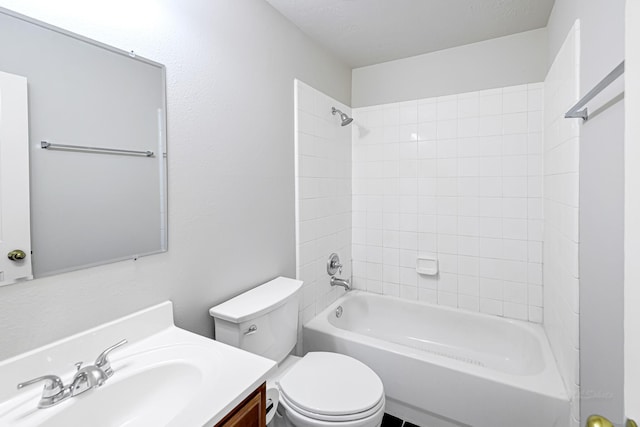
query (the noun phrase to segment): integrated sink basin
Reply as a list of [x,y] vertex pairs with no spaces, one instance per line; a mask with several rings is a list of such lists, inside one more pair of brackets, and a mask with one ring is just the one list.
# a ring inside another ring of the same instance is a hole
[[[202,379],[199,372],[194,368],[187,365],[171,365],[152,370],[146,370],[105,388],[103,392],[84,395],[75,401],[71,402],[67,408],[61,409],[59,413],[47,418],[47,424],[53,426],[72,426],[77,419],[95,420],[91,422],[92,426],[97,427],[106,426],[159,425],[174,418],[187,406],[195,388]],[[117,411],[107,411],[102,415],[105,407],[117,408]],[[168,375],[163,378],[156,375]],[[100,417],[94,416],[101,413]]]
[[[0,362],[0,426],[27,427],[44,425],[54,427],[60,426],[89,425],[93,427],[134,426],[213,426],[263,382],[270,371],[275,368],[275,362],[177,328],[173,325],[171,303],[167,302],[8,360]],[[41,383],[17,391],[16,384],[34,377],[49,374],[57,375],[68,385],[76,370],[74,363],[80,361],[91,364],[100,351],[125,337],[129,343],[113,351],[109,357],[113,374],[101,386],[71,397],[48,408],[39,409],[38,404],[44,388]]]

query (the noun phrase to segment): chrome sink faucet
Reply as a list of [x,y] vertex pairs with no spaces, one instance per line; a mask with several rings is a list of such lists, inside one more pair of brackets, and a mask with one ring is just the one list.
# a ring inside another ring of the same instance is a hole
[[89,365],[81,369],[82,362],[78,362],[76,365],[78,369],[69,387],[70,388],[71,396],[75,396],[94,388],[101,387],[108,378],[105,372],[101,369],[94,365]]
[[113,370],[108,359],[109,353],[119,347],[129,342],[125,339],[103,351],[98,357],[93,365],[82,367],[82,362],[76,363],[77,370],[70,384],[65,386],[60,377],[53,375],[46,375],[18,384],[16,388],[21,389],[27,386],[43,381],[45,382],[42,395],[37,408],[47,408],[55,405],[71,397],[76,396],[94,388],[100,387],[107,379],[113,375]]

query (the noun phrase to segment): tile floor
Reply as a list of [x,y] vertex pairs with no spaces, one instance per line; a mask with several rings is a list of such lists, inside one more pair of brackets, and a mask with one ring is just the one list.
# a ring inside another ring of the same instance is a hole
[[403,421],[402,419],[398,418],[387,413],[385,413],[383,419],[382,423],[382,427],[420,427],[407,421]]

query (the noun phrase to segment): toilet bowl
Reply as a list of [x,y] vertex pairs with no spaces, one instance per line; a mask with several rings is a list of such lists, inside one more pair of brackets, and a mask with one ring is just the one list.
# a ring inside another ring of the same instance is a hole
[[277,382],[281,409],[280,414],[284,417],[285,425],[300,427],[339,425],[347,427],[374,426],[380,425],[384,412],[385,397],[381,380],[370,368],[353,358],[336,353],[320,352],[307,353]]
[[290,354],[297,342],[298,294],[302,281],[280,277],[273,280],[210,309],[210,313],[215,319],[216,340],[268,357],[278,362],[278,369],[267,381],[267,389],[274,407],[268,412],[268,421],[274,427],[288,426],[303,427],[376,427],[381,425],[385,404],[384,388],[381,380],[368,366],[351,357],[331,352],[311,352],[300,358]]

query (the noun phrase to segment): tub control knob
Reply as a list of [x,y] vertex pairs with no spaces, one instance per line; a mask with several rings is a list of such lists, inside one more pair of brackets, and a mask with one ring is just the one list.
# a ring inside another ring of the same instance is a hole
[[334,276],[337,272],[341,274],[343,265],[340,262],[340,260],[338,254],[334,253],[332,253],[329,258],[327,262],[327,272],[330,276]]

